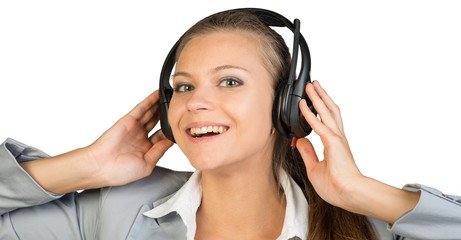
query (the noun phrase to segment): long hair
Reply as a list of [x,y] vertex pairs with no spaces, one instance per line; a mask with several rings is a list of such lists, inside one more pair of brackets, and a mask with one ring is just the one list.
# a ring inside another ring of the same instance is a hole
[[[304,163],[298,151],[293,154],[290,147],[290,140],[276,132],[272,157],[272,167],[275,180],[280,185],[279,177],[278,175],[281,169],[285,170],[294,180],[302,190],[308,202],[308,216],[308,239],[323,240],[345,240],[376,239],[374,231],[366,216],[355,214],[334,206],[324,201],[315,191],[308,178]],[[291,60],[289,50],[282,37],[276,32],[262,23],[258,18],[250,13],[236,10],[218,13],[201,20],[189,29],[184,35],[178,47],[176,54],[176,59],[178,59],[181,52],[186,44],[195,37],[219,31],[245,31],[254,34],[259,37],[260,43],[260,49],[265,67],[271,75],[273,80],[272,84],[275,91],[287,82]]]

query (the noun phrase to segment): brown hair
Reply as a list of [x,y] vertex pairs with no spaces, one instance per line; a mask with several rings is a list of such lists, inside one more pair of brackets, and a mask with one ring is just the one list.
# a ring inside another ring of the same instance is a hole
[[[309,204],[308,217],[308,239],[323,240],[328,239],[343,240],[376,239],[375,233],[368,219],[364,216],[349,212],[325,202],[315,191],[308,178],[305,166],[303,161],[297,150],[292,154],[290,146],[290,140],[276,132],[273,150],[272,168],[276,181],[280,184],[278,175],[281,169],[285,170],[301,188]],[[244,31],[255,34],[260,37],[261,42],[260,48],[265,66],[273,78],[273,82],[274,90],[278,89],[281,85],[285,84],[288,78],[289,70],[291,59],[289,50],[281,36],[276,32],[262,23],[258,18],[250,13],[236,10],[237,11],[228,11],[212,15],[200,21],[190,28],[184,35],[178,47],[176,54],[177,60],[185,45],[194,37],[218,31]]]

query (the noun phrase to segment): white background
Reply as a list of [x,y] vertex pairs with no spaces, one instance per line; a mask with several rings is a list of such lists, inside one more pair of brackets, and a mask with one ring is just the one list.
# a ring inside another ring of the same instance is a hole
[[[217,11],[240,7],[259,7],[274,10],[291,19],[300,18],[302,32],[310,47],[312,58],[312,78],[319,81],[341,108],[346,130],[357,164],[364,174],[398,187],[415,182],[435,187],[448,193],[461,195],[460,176],[461,118],[460,109],[461,23],[460,4],[453,1],[330,1],[235,1],[226,3],[189,1],[0,1],[0,139],[11,137],[39,148],[52,155],[57,154],[90,144],[117,120],[158,87],[158,77],[164,58],[173,44],[185,30],[198,20]],[[191,170],[190,164],[175,145],[158,164],[180,170]],[[322,155],[322,147],[317,136],[311,135],[318,152]]]

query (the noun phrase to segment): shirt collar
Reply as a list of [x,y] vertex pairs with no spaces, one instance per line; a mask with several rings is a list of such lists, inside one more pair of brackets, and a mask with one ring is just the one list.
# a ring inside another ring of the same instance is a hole
[[[146,216],[152,218],[160,218],[172,212],[177,212],[183,221],[187,229],[187,240],[193,240],[196,232],[196,212],[201,203],[202,194],[201,181],[201,171],[195,171],[186,183],[175,193],[165,198],[154,202],[154,207],[152,210],[142,213]],[[280,181],[285,193],[287,203],[286,208],[284,223],[281,234],[276,240],[284,240],[291,239],[296,237],[303,240],[306,239],[307,231],[307,214],[308,208],[307,201],[299,187],[289,175],[282,171],[280,177]]]

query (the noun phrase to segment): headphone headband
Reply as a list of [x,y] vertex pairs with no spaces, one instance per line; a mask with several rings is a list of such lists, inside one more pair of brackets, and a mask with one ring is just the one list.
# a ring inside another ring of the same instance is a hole
[[[307,99],[309,104],[310,102],[305,93],[305,86],[310,80],[310,55],[307,43],[299,30],[300,21],[296,19],[292,22],[283,16],[275,12],[269,10],[256,8],[240,8],[219,12],[206,18],[210,18],[217,14],[221,14],[227,12],[234,12],[243,11],[248,12],[254,15],[264,24],[269,27],[288,27],[294,34],[294,41],[290,72],[287,86],[284,87],[285,91],[281,93],[276,89],[278,97],[274,100],[273,118],[274,126],[279,132],[287,137],[303,137],[309,134],[311,129],[300,113],[298,105],[301,99]],[[171,130],[168,120],[168,113],[169,103],[173,93],[173,88],[169,84],[171,73],[175,64],[175,57],[177,49],[184,35],[174,44],[174,45],[167,55],[161,71],[159,84],[160,92],[161,127],[164,134],[168,139],[174,141],[174,137]],[[298,55],[298,47],[301,51],[301,69],[297,80],[295,80]]]

